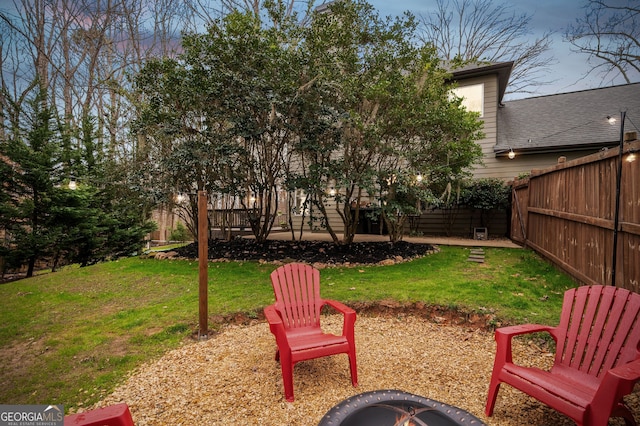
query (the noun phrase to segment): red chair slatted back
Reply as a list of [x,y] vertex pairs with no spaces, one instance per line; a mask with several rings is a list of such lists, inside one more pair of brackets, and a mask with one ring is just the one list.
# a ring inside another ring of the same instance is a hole
[[292,263],[279,268],[272,272],[271,278],[276,300],[275,305],[281,316],[286,329],[309,327],[320,327],[320,310],[322,306],[322,301],[320,297],[320,275],[318,270],[309,265]]
[[573,368],[590,375],[600,378],[609,369],[629,362],[640,357],[640,295],[627,290],[610,286],[587,286],[569,290],[565,294],[559,329],[564,330],[558,338],[555,363]]

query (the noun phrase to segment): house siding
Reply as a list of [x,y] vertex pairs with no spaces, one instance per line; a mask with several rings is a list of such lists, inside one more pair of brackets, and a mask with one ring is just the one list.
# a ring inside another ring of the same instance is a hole
[[484,83],[484,114],[482,118],[484,138],[477,141],[482,151],[482,164],[474,166],[470,170],[474,178],[498,178],[507,181],[513,180],[517,176],[527,173],[532,169],[547,167],[556,164],[558,155],[524,156],[512,160],[505,156],[496,157],[494,149],[497,143],[498,124],[497,119],[499,104],[499,91],[497,74],[459,80],[459,87]]
[[[304,232],[326,232],[326,229],[322,225],[320,217],[320,213],[315,206],[312,206],[305,216],[297,214],[292,216],[292,221],[295,232],[301,229],[301,225]],[[335,233],[341,238],[344,230],[343,222],[336,209],[336,202],[328,200],[325,205],[329,222]],[[312,225],[309,225],[310,217],[314,217]]]
[[480,119],[483,124],[483,132],[486,136],[477,142],[480,146],[482,150],[482,160],[484,164],[475,166],[471,170],[474,178],[479,178],[494,177],[502,165],[495,158],[494,150],[497,140],[497,119],[498,97],[498,79],[497,75],[488,75],[485,76],[467,79],[458,82],[460,87],[483,83],[484,85],[484,116]]
[[502,174],[496,174],[496,177],[509,181],[517,179],[534,171],[548,168],[565,161],[569,161],[599,152],[596,149],[588,151],[549,153],[546,154],[518,155],[512,160],[505,158],[498,158],[497,160],[510,165],[501,169]]

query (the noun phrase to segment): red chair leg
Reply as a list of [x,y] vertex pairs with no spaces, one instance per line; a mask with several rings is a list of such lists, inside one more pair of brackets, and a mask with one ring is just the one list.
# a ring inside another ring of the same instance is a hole
[[349,357],[350,367],[352,386],[357,387],[358,383],[357,370],[357,366],[356,357],[355,353],[349,353]]
[[294,366],[291,360],[290,356],[284,355],[286,354],[282,354],[280,361],[283,381],[285,396],[286,401],[290,402],[294,402],[293,378],[293,374]]
[[488,417],[492,416],[500,385],[501,382],[492,378],[489,388],[486,405],[485,409],[485,413]]

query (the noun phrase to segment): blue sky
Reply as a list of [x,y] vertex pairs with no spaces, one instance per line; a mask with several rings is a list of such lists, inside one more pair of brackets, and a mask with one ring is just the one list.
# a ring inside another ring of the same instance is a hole
[[[555,64],[549,67],[550,72],[545,76],[545,80],[555,80],[553,84],[541,87],[536,95],[543,95],[576,91],[600,87],[607,84],[596,74],[583,77],[592,68],[587,62],[588,55],[571,52],[571,46],[562,40],[562,35],[567,25],[574,23],[576,18],[583,16],[584,12],[582,5],[586,4],[584,0],[507,0],[494,2],[498,4],[510,4],[514,12],[532,14],[531,24],[532,38],[547,31],[553,31],[552,54],[555,58]],[[408,0],[400,1],[378,0],[368,0],[378,11],[383,16],[389,15],[394,16],[399,15],[408,10],[416,15],[425,14],[435,11],[436,7],[436,0]],[[619,80],[614,84],[624,84],[624,80]],[[618,3],[628,3],[625,1],[614,1]]]

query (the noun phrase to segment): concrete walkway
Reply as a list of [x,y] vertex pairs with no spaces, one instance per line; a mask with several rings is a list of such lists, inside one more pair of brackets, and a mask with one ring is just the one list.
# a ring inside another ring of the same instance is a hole
[[[406,236],[402,239],[407,242],[420,243],[424,243],[436,245],[464,246],[473,247],[490,247],[513,248],[522,248],[521,246],[506,238],[485,240],[479,240],[457,237],[432,237],[428,236],[422,237],[412,237]],[[353,242],[361,242],[374,241],[389,242],[388,236],[384,235],[360,234],[356,234]],[[304,232],[302,240],[332,241],[330,235],[324,232],[320,233]],[[279,240],[292,240],[291,232],[272,232],[268,239]]]

